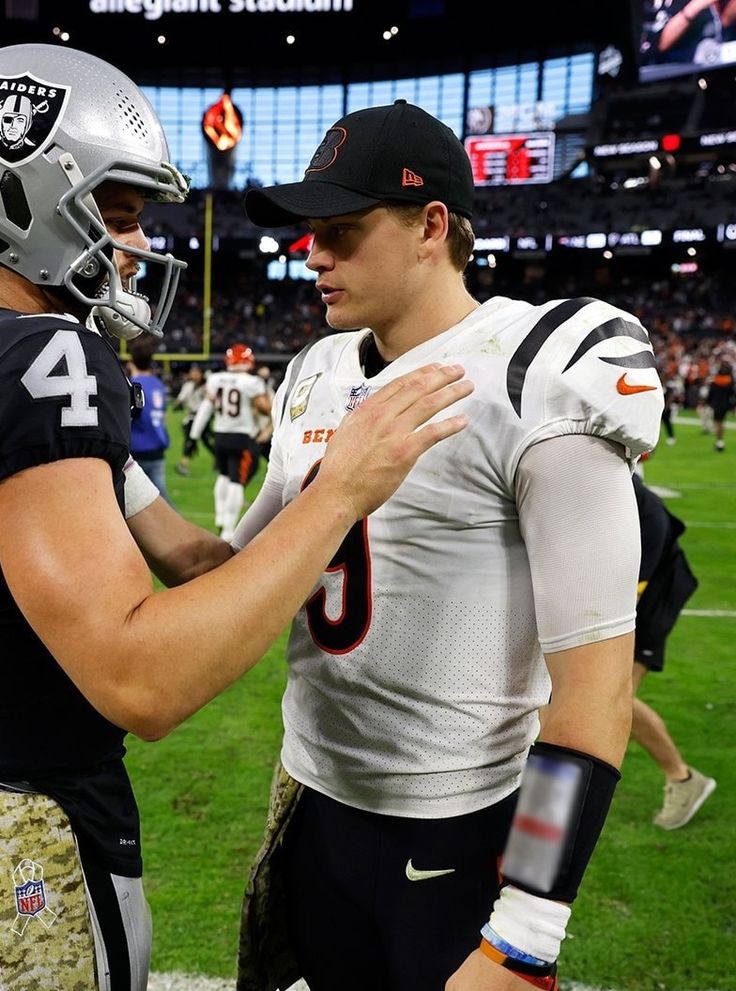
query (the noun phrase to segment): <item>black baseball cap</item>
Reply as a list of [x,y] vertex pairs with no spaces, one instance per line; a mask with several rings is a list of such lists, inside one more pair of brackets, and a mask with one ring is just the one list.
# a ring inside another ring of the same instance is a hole
[[253,223],[262,227],[284,226],[309,217],[322,218],[357,212],[387,201],[424,204],[436,199],[445,203],[449,210],[469,219],[473,213],[474,185],[470,162],[462,143],[449,127],[417,106],[398,100],[392,105],[359,110],[345,116],[329,128],[306,170],[302,181],[248,190],[244,203],[246,214]]

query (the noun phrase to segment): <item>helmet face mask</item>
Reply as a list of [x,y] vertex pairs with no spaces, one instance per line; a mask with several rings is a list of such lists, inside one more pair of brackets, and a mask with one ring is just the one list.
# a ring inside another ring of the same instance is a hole
[[236,343],[229,347],[226,352],[225,359],[226,366],[228,370],[243,370],[251,372],[256,368],[256,360],[251,348],[244,344],[240,343]]
[[[107,330],[119,337],[129,340],[146,331],[160,337],[175,297],[180,275],[186,264],[169,254],[162,255],[117,239],[109,233],[93,195],[96,188],[103,182],[118,182],[122,185],[132,185],[144,198],[159,195],[162,188],[170,184],[181,189],[184,196],[187,191],[186,179],[172,166],[164,163],[156,175],[145,174],[135,183],[131,182],[130,166],[123,170],[124,163],[111,163],[85,177],[80,174],[72,157],[61,155],[60,162],[73,183],[60,199],[58,206],[59,214],[75,231],[85,249],[69,266],[63,276],[63,286],[84,305],[91,307],[93,316],[103,321]],[[151,306],[148,298],[123,285],[112,253],[118,250],[145,263],[163,266],[163,277],[156,304]]]
[[[30,44],[0,48],[0,264],[47,290],[64,288],[114,335],[129,339],[146,330],[160,337],[185,263],[168,254],[161,255],[110,236],[94,200],[93,190],[103,182],[116,182],[134,187],[144,199],[181,203],[188,193],[188,182],[168,160],[168,147],[160,122],[140,89],[118,69],[87,53],[55,46]],[[123,284],[113,258],[116,249],[150,265],[163,266],[162,286],[154,303]]]

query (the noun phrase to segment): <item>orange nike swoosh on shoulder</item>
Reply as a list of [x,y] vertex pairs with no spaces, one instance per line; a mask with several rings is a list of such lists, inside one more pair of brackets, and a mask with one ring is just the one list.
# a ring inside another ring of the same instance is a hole
[[655,390],[658,386],[650,385],[635,385],[629,384],[626,380],[626,373],[624,373],[618,380],[616,384],[617,391],[622,395],[630,395],[646,391]]

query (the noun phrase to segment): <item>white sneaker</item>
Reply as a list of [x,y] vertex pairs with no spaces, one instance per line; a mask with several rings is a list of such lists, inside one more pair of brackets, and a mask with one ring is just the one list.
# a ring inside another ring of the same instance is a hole
[[654,818],[653,822],[662,828],[668,830],[678,829],[688,823],[716,788],[716,781],[705,776],[693,768],[689,767],[690,777],[683,781],[671,781],[666,784],[663,806],[658,814]]

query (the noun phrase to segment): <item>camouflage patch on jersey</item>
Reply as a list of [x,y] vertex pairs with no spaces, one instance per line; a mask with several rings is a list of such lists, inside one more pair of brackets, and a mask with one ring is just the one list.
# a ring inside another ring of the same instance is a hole
[[281,844],[286,830],[296,808],[304,787],[289,775],[279,762],[273,776],[264,839],[252,867],[246,888],[242,910],[238,962],[237,991],[275,991],[279,988],[289,988],[301,975],[288,940],[286,923],[287,897],[282,865]]
[[27,991],[31,988],[52,988],[56,991],[91,991],[97,987],[94,944],[82,873],[73,833],[66,815],[56,802],[44,795],[11,792],[0,789],[0,985],[4,991]]

